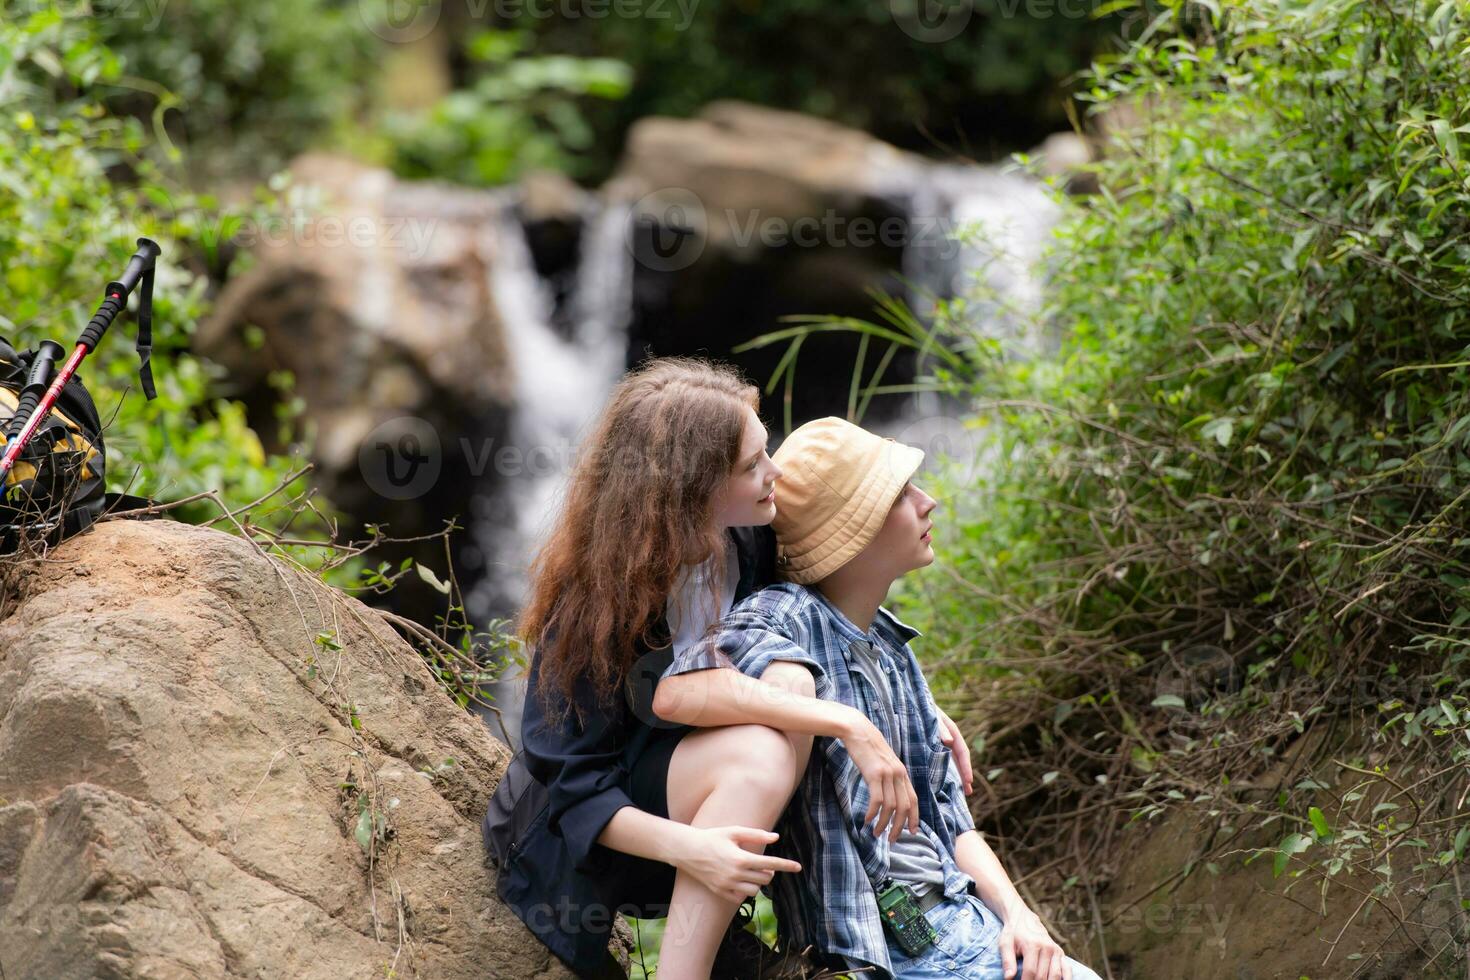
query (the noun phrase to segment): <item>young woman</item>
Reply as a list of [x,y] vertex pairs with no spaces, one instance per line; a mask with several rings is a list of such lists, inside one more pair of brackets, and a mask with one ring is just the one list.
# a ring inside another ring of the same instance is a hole
[[[519,628],[532,653],[521,739],[527,768],[548,790],[547,817],[516,846],[523,866],[514,905],[535,933],[576,968],[585,968],[595,947],[604,949],[614,910],[669,919],[659,957],[663,978],[707,977],[736,906],[779,871],[798,872],[797,863],[761,853],[806,764],[798,739],[763,725],[733,725],[702,729],[662,722],[650,709],[653,687],[676,646],[696,638],[740,597],[774,580],[774,539],[769,530],[779,472],[765,451],[767,433],[757,414],[758,392],[732,369],[693,359],[653,359],[621,381],[580,453],[559,520],[533,566],[531,594]],[[582,897],[581,908],[566,908],[570,896]]]
[[[654,687],[676,650],[698,638],[742,597],[776,580],[773,532],[780,472],[765,451],[768,434],[758,415],[758,392],[729,367],[693,359],[665,358],[649,361],[621,381],[579,455],[559,519],[533,566],[531,594],[519,627],[531,654],[521,735],[526,769],[547,790],[548,806],[516,840],[498,891],[546,945],[584,976],[598,971],[615,911],[642,917],[668,916],[659,958],[660,980],[709,979],[736,907],[779,873],[801,873],[799,863],[762,852],[778,838],[772,828],[805,771],[814,732],[827,730],[826,702],[772,705],[753,695],[748,719],[736,714],[700,729],[664,721],[652,709]],[[880,733],[870,724],[854,742],[854,757],[866,776],[896,761]],[[756,681],[813,698],[812,675],[799,665],[777,661]],[[968,757],[960,771],[968,793]]]

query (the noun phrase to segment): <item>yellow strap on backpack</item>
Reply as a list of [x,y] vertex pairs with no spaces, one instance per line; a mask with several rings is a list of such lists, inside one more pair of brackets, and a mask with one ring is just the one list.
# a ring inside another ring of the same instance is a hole
[[[89,463],[98,456],[96,448],[86,437],[79,425],[54,405],[49,414],[58,418],[68,429],[66,436],[56,441],[52,448],[54,453],[73,452],[85,453],[79,478],[90,480],[96,475]],[[37,469],[34,463],[19,458],[6,478],[6,487],[14,487],[35,479]],[[0,417],[13,417],[18,405],[19,393],[0,386]],[[0,453],[8,441],[0,430]]]

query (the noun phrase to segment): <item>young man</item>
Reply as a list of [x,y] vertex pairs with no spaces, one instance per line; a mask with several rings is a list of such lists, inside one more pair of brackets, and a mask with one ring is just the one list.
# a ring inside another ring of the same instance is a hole
[[[1064,954],[1020,896],[990,848],[975,829],[930,691],[908,641],[919,634],[880,606],[897,577],[933,562],[930,538],[935,501],[911,482],[924,454],[834,417],[807,423],[788,436],[774,458],[783,473],[775,528],[782,582],[740,601],[701,643],[684,649],[660,678],[653,710],[672,721],[703,726],[754,720],[815,741],[802,782],[781,819],[775,852],[802,864],[802,874],[766,875],[786,949],[813,949],[825,964],[880,980],[943,977],[1036,980],[1097,980],[1097,974]],[[810,671],[809,697],[791,682],[768,684],[779,661],[784,670]]]

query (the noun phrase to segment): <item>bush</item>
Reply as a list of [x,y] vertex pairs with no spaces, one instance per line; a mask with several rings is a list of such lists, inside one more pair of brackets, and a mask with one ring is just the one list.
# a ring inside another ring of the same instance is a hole
[[346,117],[365,109],[378,61],[378,40],[363,12],[377,8],[334,0],[256,0],[247,4],[221,0],[176,0],[166,3],[144,3],[133,0],[100,0],[88,22],[95,28],[97,40],[121,61],[122,71],[110,75],[108,89],[93,89],[94,97],[104,97],[111,112],[149,120],[161,142],[172,141],[187,149],[190,166],[212,173],[241,170],[254,177],[278,168]]
[[[243,406],[208,394],[218,368],[187,353],[195,322],[206,313],[206,280],[197,267],[196,243],[218,243],[239,214],[221,210],[211,198],[187,193],[157,167],[145,127],[135,118],[109,116],[94,95],[123,72],[122,60],[99,42],[90,22],[51,11],[0,22],[0,91],[6,92],[0,122],[0,256],[6,304],[0,310],[0,332],[21,348],[52,338],[69,350],[101,300],[107,280],[121,274],[139,236],[154,238],[163,248],[155,286],[153,371],[159,397],[147,402],[137,390],[136,318],[123,313],[79,372],[96,401],[106,429],[109,486],[170,501],[214,488],[231,508],[253,501],[281,483],[301,461],[266,454],[256,433],[246,425]],[[174,516],[195,522],[218,516],[218,509],[203,500],[175,511]],[[125,185],[108,178],[121,162],[137,180]],[[306,480],[298,477],[286,489],[303,492]]]
[[[1378,877],[1375,896],[1403,886],[1386,856],[1413,864],[1413,876],[1444,893],[1443,869],[1464,859],[1470,826],[1454,809],[1469,757],[1466,643],[1470,617],[1470,415],[1470,172],[1459,142],[1470,132],[1470,15],[1464,4],[1322,0],[1308,4],[1234,0],[1163,8],[1144,38],[1091,70],[1082,99],[1094,110],[1142,106],[1141,123],[1118,136],[1098,170],[1102,193],[1069,203],[1049,258],[1043,353],[982,335],[967,320],[983,294],[939,306],[934,329],[946,356],[930,359],[929,384],[966,399],[986,455],[950,466],[938,519],[939,568],[911,581],[905,604],[929,627],[924,650],[979,738],[976,771],[996,805],[984,818],[1019,842],[1008,858],[1034,868],[1058,857],[1069,884],[1091,884],[1111,814],[1150,819],[1176,806],[1215,816],[1225,831],[1271,833],[1273,873],[1325,883],[1351,869]],[[1253,800],[1247,780],[1282,762],[1281,793]],[[1223,832],[1199,862],[1213,872],[1231,834]]]
[[381,133],[391,146],[394,170],[404,177],[450,179],[464,184],[493,186],[514,181],[531,169],[551,169],[577,176],[588,175],[585,155],[595,140],[579,102],[588,99],[617,100],[626,94],[630,80],[627,65],[608,59],[532,54],[529,47],[532,37],[527,31],[479,31],[467,45],[467,53],[480,68],[472,87],[451,92],[425,114],[389,113]]

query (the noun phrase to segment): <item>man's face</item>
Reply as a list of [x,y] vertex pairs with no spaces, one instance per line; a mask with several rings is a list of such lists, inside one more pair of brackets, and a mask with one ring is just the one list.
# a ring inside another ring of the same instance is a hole
[[935,558],[931,545],[932,512],[938,503],[911,481],[906,484],[894,502],[880,531],[865,551],[874,555],[896,577],[909,571],[929,565]]

